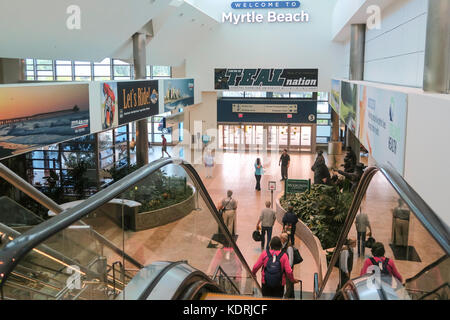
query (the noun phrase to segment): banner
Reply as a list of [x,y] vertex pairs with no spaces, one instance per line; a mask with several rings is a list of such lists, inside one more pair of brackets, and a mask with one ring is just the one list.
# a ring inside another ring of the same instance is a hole
[[118,101],[117,86],[117,82],[102,83],[102,88],[101,101],[102,99],[101,108],[102,130],[113,128],[118,126]]
[[57,85],[36,85],[6,86],[0,87],[0,158],[3,158],[26,152],[30,150],[65,141],[90,133],[89,108],[89,84],[59,84]]
[[332,82],[331,87],[330,104],[331,106],[338,115],[339,115],[340,109],[340,99],[341,85],[341,81],[339,80],[334,80],[333,78]]
[[354,132],[357,137],[358,133],[358,129],[357,125],[358,123],[357,112],[359,111],[357,108],[357,97],[358,89],[357,85],[345,81],[341,81],[340,104],[339,114],[341,119],[343,120],[350,130]]
[[118,102],[118,125],[120,125],[146,118],[155,115],[159,113],[159,105],[158,101],[159,95],[158,90],[158,80],[150,80],[148,81],[117,82]]
[[163,84],[164,90],[164,112],[168,112],[177,109],[181,107],[185,107],[194,104],[194,79],[166,79]]
[[401,175],[404,171],[404,161],[406,137],[407,105],[407,94],[366,86],[360,86],[359,101],[359,105],[360,109],[359,114],[360,121],[359,134],[359,140],[374,158],[378,163],[388,163],[398,170]]
[[318,69],[215,69],[215,90],[251,91],[292,92],[307,91],[318,91]]

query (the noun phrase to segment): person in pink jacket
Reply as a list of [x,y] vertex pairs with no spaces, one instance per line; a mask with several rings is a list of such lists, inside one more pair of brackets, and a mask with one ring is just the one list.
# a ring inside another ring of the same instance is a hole
[[[377,263],[377,265],[381,265],[385,264],[387,272],[392,276],[393,276],[401,282],[403,281],[402,277],[397,269],[393,259],[389,259],[384,256],[385,252],[384,244],[377,242],[372,246],[372,253],[373,257],[366,259],[364,264],[361,270],[360,275],[361,276],[369,272],[369,266],[374,265],[373,261]],[[385,262],[387,259],[387,263]]]
[[[289,259],[287,255],[283,253],[281,257],[279,257],[281,251],[282,245],[281,240],[277,235],[271,239],[270,244],[270,250],[266,251],[262,252],[257,261],[253,267],[252,274],[256,276],[256,274],[262,266],[261,273],[262,293],[264,297],[276,297],[283,298],[284,291],[284,287],[286,283],[286,275],[290,281],[297,284],[300,280],[295,279],[291,268],[289,263]],[[270,286],[266,283],[265,272],[268,262],[269,258],[268,251],[274,261],[278,258],[281,265],[281,280],[278,285]]]

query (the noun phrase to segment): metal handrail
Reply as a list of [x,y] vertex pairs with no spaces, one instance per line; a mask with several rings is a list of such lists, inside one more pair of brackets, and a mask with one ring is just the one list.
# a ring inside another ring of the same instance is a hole
[[[29,230],[6,245],[0,252],[0,272],[0,287],[4,284],[11,272],[22,258],[31,250],[55,234],[63,230],[74,223],[77,222],[92,211],[124,192],[147,177],[151,174],[170,164],[177,164],[184,168],[196,186],[210,211],[225,236],[226,240],[230,243],[239,259],[254,281],[254,282],[261,293],[261,288],[242,254],[224,223],[219,217],[218,211],[197,172],[190,164],[181,160],[170,158],[164,158],[153,162],[138,169],[119,181],[115,183],[75,206],[64,211],[50,219],[45,221]],[[121,250],[114,246],[118,250],[135,264],[138,268],[142,268],[142,265],[128,256]],[[108,245],[109,241],[105,238],[97,233]],[[59,206],[54,208],[58,212]]]
[[450,232],[448,227],[425,202],[420,196],[404,179],[392,166],[386,164],[379,167],[370,167],[366,169],[359,183],[349,210],[342,230],[325,276],[320,287],[319,293],[317,299],[321,296],[342,248],[347,238],[351,227],[355,219],[363,198],[364,198],[371,181],[375,174],[380,171],[398,194],[410,208],[412,212],[446,253],[448,256],[450,253]]
[[212,278],[214,280],[215,280],[219,272],[224,275],[226,279],[230,282],[232,286],[236,291],[237,294],[240,295],[240,290],[238,288],[231,279],[226,272],[222,269],[220,265],[219,264],[216,269]]

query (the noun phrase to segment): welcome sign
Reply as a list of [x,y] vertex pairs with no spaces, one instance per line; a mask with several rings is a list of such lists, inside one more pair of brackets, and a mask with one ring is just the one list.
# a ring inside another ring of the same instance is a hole
[[[252,11],[243,14],[239,13],[227,12],[222,12],[222,23],[228,23],[236,25],[240,23],[261,23],[267,21],[268,23],[285,22],[309,22],[309,14],[303,10],[298,12],[280,13],[273,11],[268,11],[266,15]],[[279,9],[295,9],[300,7],[300,1],[240,1],[238,2],[232,2],[231,7],[233,9],[245,9],[249,10],[272,9],[272,10]]]
[[318,91],[318,69],[215,69],[215,90],[254,91],[261,91],[284,92],[314,91]]

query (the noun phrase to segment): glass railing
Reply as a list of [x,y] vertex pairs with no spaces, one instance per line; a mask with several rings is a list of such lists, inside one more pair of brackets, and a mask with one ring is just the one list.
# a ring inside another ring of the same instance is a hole
[[[217,210],[194,169],[188,163],[164,159],[149,164],[86,200],[21,234],[9,232],[9,242],[0,251],[0,282],[2,299],[127,299],[127,284],[142,269],[158,261],[186,261],[193,267],[212,277],[218,266],[224,270],[234,285],[243,293],[260,293],[260,288],[249,267],[223,223],[218,217]],[[151,282],[147,267],[143,282]]]
[[[338,245],[325,279],[329,280],[322,287],[321,293],[336,292],[339,285],[339,278],[346,279],[334,265],[339,262],[340,254],[349,247],[343,243],[348,239],[354,256],[350,276],[352,284],[344,289],[353,287],[361,300],[369,297],[368,290],[375,288],[370,284],[377,284],[375,277],[380,276],[382,283],[378,282],[378,291],[389,292],[385,297],[391,299],[420,299],[429,294],[435,299],[448,299],[448,286],[450,274],[450,266],[448,260],[449,234],[447,225],[443,223],[401,177],[389,168],[383,168],[364,181],[365,187],[360,185],[348,216],[344,230],[340,237]],[[387,267],[390,277],[383,277],[383,274],[373,270],[372,263],[373,254],[371,242],[377,242],[382,244],[384,250],[374,249],[376,255],[386,257],[392,261]],[[365,235],[363,224],[367,224]],[[390,289],[386,290],[386,284]],[[341,287],[345,284],[341,282]]]

